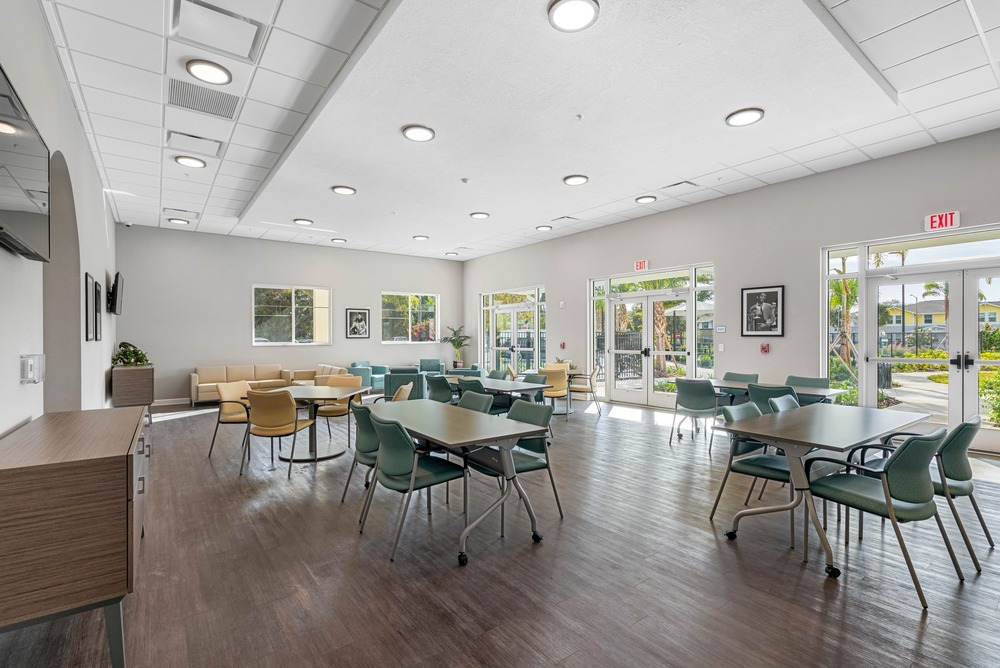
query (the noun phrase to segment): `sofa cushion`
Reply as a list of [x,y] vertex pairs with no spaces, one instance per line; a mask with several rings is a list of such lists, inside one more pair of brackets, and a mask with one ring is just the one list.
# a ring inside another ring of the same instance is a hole
[[281,380],[281,364],[259,364],[254,366],[254,378],[257,380]]
[[227,381],[244,380],[251,381],[256,379],[254,371],[254,365],[230,365],[226,367]]
[[198,380],[199,384],[209,383],[214,384],[218,382],[227,382],[227,367],[223,366],[204,366],[196,368],[195,372],[198,376]]
[[258,389],[265,389],[285,387],[286,385],[284,380],[280,378],[276,379],[268,379],[260,380],[256,381]]
[[387,373],[398,374],[415,374],[419,372],[418,368],[415,366],[400,366],[396,367],[390,367]]
[[198,401],[204,401],[209,399],[207,397],[218,398],[217,383],[212,383],[199,383],[197,387],[198,391]]
[[318,364],[316,375],[338,375],[347,374],[347,370],[346,368],[330,365]]
[[260,381],[254,380],[247,380],[248,384],[251,389],[258,389]]

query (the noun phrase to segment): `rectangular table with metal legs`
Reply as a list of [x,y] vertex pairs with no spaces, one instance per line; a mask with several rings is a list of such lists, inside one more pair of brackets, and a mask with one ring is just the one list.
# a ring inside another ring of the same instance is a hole
[[[929,417],[929,414],[894,410],[818,403],[807,406],[718,425],[714,428],[746,437],[783,450],[788,459],[789,471],[794,495],[788,503],[744,510],[734,516],[732,527],[726,534],[730,540],[735,540],[741,519],[755,515],[790,511],[805,501],[810,519],[818,534],[826,555],[826,573],[832,577],[838,577],[841,571],[834,566],[831,546],[817,514],[802,458],[815,449],[844,453],[856,446],[875,441],[883,435],[902,430]],[[808,534],[804,538],[806,549],[803,560],[808,561]]]

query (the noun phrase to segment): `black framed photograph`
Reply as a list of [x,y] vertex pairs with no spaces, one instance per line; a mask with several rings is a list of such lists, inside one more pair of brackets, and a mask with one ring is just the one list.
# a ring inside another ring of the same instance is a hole
[[85,341],[93,341],[95,336],[95,313],[93,301],[95,292],[94,291],[95,281],[92,275],[85,273],[85,286],[84,290],[85,304]]
[[94,293],[94,338],[97,342],[102,340],[102,285],[95,282]]
[[346,336],[348,339],[357,338],[370,338],[370,309],[358,309],[348,308],[346,311]]
[[742,331],[742,336],[784,336],[784,286],[776,286],[749,288],[742,289],[742,318],[743,322]]

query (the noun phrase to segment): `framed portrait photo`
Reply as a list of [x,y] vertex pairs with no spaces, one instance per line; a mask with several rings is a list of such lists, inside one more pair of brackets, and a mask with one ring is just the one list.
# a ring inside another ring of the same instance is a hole
[[349,339],[364,338],[370,338],[370,309],[356,309],[348,308],[346,311],[346,336]]
[[742,289],[741,305],[742,313],[742,336],[784,336],[784,286],[769,286]]
[[102,303],[103,299],[102,290],[102,285],[95,281],[94,292],[94,340],[98,341],[102,341]]
[[95,336],[95,325],[96,315],[94,302],[95,292],[95,281],[92,275],[85,273],[85,284],[84,291],[85,303],[84,307],[85,315],[85,341],[93,341]]

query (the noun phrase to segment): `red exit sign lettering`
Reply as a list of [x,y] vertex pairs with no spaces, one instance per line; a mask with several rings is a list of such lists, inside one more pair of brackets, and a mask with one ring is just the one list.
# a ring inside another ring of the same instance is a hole
[[648,260],[636,260],[634,263],[634,271],[643,271],[647,270],[648,266]]
[[925,217],[925,231],[934,231],[958,228],[960,225],[960,214],[956,210],[951,212],[937,213]]

